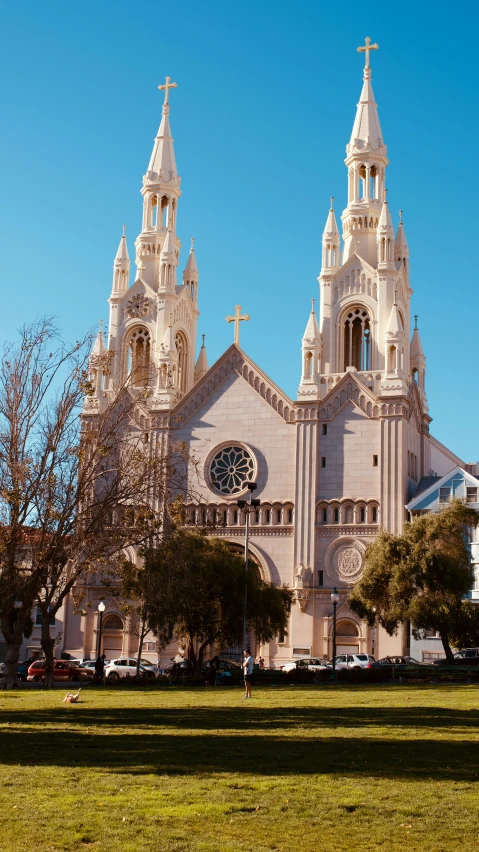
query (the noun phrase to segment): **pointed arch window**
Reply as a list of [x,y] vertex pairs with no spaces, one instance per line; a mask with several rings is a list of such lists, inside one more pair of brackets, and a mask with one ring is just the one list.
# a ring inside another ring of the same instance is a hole
[[150,369],[150,352],[151,344],[150,335],[147,329],[143,327],[136,327],[129,336],[127,355],[127,371],[134,387],[145,387],[149,385]]
[[343,333],[344,349],[344,371],[349,366],[353,366],[359,371],[371,370],[371,336],[370,319],[368,311],[362,307],[356,307],[349,311],[346,316],[344,323]]
[[175,343],[178,356],[178,387],[181,392],[186,393],[187,389],[188,373],[188,354],[189,356],[187,338],[183,332],[180,331],[175,334]]

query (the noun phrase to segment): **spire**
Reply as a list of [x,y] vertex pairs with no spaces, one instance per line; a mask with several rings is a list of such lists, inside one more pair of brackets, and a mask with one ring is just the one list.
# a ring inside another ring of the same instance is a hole
[[154,142],[153,149],[148,168],[147,177],[148,181],[155,182],[169,183],[178,181],[178,176],[169,121],[169,113],[170,109],[169,100],[169,89],[178,87],[176,83],[171,83],[169,77],[166,77],[166,83],[158,87],[160,90],[165,89],[165,98],[162,110],[162,117],[158,132]]
[[315,299],[312,299],[312,308],[303,337],[303,344],[308,343],[313,344],[319,340],[321,336],[315,313]]
[[160,257],[159,284],[160,288],[165,289],[174,290],[176,283],[176,277],[177,255],[171,230],[169,229],[164,242]]
[[393,263],[393,251],[394,229],[387,201],[387,190],[385,190],[385,198],[382,206],[378,224],[376,236],[377,246],[377,255],[378,267],[386,265],[386,268],[390,268]]
[[321,334],[317,323],[315,311],[315,300],[312,298],[312,306],[310,314],[302,341],[302,372],[301,381],[298,390],[298,397],[306,397],[311,400],[315,399],[319,399],[320,367],[321,345]]
[[399,210],[400,218],[395,241],[395,258],[396,262],[405,266],[406,272],[410,271],[408,269],[409,249],[402,220],[402,210]]
[[103,332],[103,320],[100,320],[99,330],[96,337],[90,356],[90,362],[92,366],[96,366],[99,364],[99,360],[105,355],[106,349],[104,341]]
[[171,262],[173,259],[176,263],[176,258],[175,249],[173,241],[171,229],[169,229],[166,236],[165,241],[162,248],[161,255],[161,261],[167,261]]
[[195,301],[197,297],[197,287],[199,275],[196,260],[194,248],[194,238],[191,238],[191,247],[187,263],[183,275],[183,285],[188,288],[192,300]]
[[198,271],[195,254],[194,245],[194,238],[191,238],[191,246],[186,266],[184,272],[183,277],[184,283],[198,280]]
[[385,190],[385,199],[383,203],[378,223],[378,233],[381,231],[389,235],[394,232],[393,224],[388,205],[387,200],[387,190]]
[[371,81],[372,72],[369,62],[369,51],[378,49],[378,44],[370,45],[369,36],[366,40],[366,46],[358,48],[360,52],[365,51],[366,59],[363,75],[363,85],[350,140],[347,152],[349,156],[357,151],[363,153],[367,151],[379,153],[380,150],[385,150],[379,118]]
[[112,293],[124,293],[128,288],[129,284],[130,266],[130,262],[126,238],[126,225],[123,225],[123,232],[114,261],[113,268],[113,276]]
[[205,375],[209,368],[205,345],[205,336],[203,333],[202,338],[202,345],[200,349],[199,355],[195,366],[194,377],[195,383],[201,379]]
[[425,357],[421,342],[419,332],[417,325],[417,315],[415,315],[415,325],[412,336],[411,340],[410,349],[410,357],[411,361],[421,358],[425,358]]
[[338,268],[340,264],[340,235],[337,224],[333,207],[334,198],[330,197],[330,207],[322,238],[322,246],[323,250],[322,257],[322,274],[327,269]]
[[325,227],[323,233],[323,239],[333,239],[339,236],[339,232],[335,216],[333,205],[334,197],[330,197],[330,207]]
[[386,330],[386,334],[390,337],[396,337],[403,333],[403,328],[397,304],[396,297],[396,291],[394,291],[394,302],[391,308],[388,324]]

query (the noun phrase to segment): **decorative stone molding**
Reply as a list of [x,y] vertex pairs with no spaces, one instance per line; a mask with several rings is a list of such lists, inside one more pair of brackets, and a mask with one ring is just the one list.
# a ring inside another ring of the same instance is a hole
[[309,597],[310,592],[306,589],[297,589],[295,592],[296,600],[302,613],[305,611]]
[[142,293],[137,293],[128,300],[126,307],[126,312],[129,318],[140,318],[146,316],[149,312],[150,306],[149,299]]
[[[279,526],[265,527],[254,526],[250,528],[249,534],[250,538],[257,536],[292,536],[295,530],[291,527],[283,527]],[[244,538],[245,534],[245,526],[240,527],[226,527],[216,528],[212,531],[212,535],[221,537],[222,536],[235,536]]]
[[316,529],[316,535],[321,537],[354,536],[375,536],[378,534],[379,524],[370,525],[364,524],[359,525],[328,525],[318,526]]
[[331,544],[325,554],[325,565],[327,573],[331,576],[336,578],[341,585],[353,585],[360,577],[363,571],[364,563],[364,555],[366,548],[363,542],[351,537],[347,538],[339,538]]

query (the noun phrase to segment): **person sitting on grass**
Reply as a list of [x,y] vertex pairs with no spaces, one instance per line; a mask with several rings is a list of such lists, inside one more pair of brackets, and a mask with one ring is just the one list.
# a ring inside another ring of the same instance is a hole
[[251,699],[251,684],[254,661],[249,648],[244,649],[244,655],[243,668],[244,674],[245,692],[244,699]]

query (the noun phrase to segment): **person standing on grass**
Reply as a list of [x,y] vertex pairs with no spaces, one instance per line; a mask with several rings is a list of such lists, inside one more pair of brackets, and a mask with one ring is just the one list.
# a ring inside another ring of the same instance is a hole
[[244,674],[245,692],[244,699],[251,699],[251,682],[254,662],[249,648],[244,649],[244,655],[243,668]]
[[104,654],[97,658],[95,665],[95,674],[98,682],[102,684],[104,680],[105,658]]

